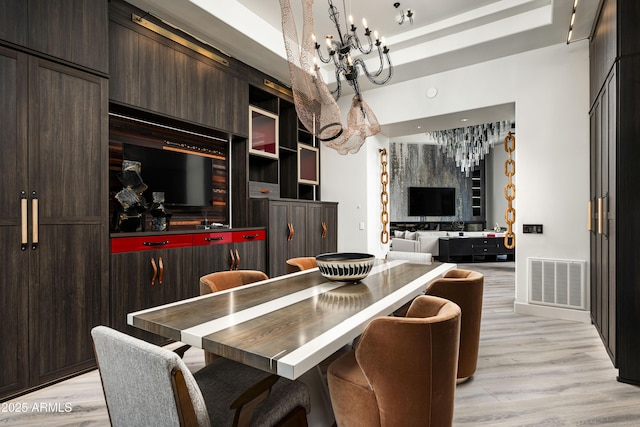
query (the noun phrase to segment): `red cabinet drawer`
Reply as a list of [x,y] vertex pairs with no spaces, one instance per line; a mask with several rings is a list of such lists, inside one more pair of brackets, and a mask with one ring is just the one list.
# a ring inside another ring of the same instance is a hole
[[134,237],[112,238],[111,241],[111,253],[131,252],[136,251],[163,249],[186,247],[192,246],[192,234],[180,234],[178,235],[159,235]]
[[266,230],[248,230],[246,231],[233,231],[233,241],[234,243],[254,241],[266,240]]
[[193,234],[193,246],[199,246],[230,243],[234,242],[233,241],[233,232],[213,232],[209,233],[201,233]]

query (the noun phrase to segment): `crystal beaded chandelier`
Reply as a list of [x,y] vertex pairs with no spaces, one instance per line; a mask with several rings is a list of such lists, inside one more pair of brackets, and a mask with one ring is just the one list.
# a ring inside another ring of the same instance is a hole
[[510,121],[499,121],[490,123],[445,130],[432,131],[425,133],[429,136],[434,139],[439,148],[447,157],[455,159],[456,164],[466,176],[469,176],[471,171],[483,160],[485,155],[489,153],[490,147],[503,138],[512,128],[514,124]]

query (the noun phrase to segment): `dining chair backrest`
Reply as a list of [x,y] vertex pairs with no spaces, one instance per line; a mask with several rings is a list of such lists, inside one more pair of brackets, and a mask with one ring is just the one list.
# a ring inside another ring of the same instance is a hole
[[209,293],[216,292],[268,279],[268,277],[264,272],[255,270],[232,270],[230,271],[223,271],[211,273],[201,277],[200,280],[200,294],[204,295]]
[[[104,326],[97,326],[91,331],[111,425],[118,426],[181,425],[181,419],[188,413],[195,415],[198,426],[210,426],[209,415],[201,392],[194,378],[180,357],[173,352],[122,333]],[[182,381],[186,386],[188,393],[181,408],[176,398],[176,381]],[[175,379],[178,374],[182,379]]]
[[317,263],[315,257],[299,257],[295,258],[291,258],[286,261],[286,274],[305,270],[315,268],[317,267]]
[[363,333],[356,348],[333,362],[328,368],[328,381],[331,400],[338,425],[397,426],[444,426],[452,424],[455,395],[457,362],[460,330],[460,308],[453,302],[433,296],[419,296],[414,300],[407,313],[407,317],[380,317],[371,321]]
[[425,294],[445,298],[454,302],[460,306],[462,312],[461,323],[460,349],[457,378],[459,383],[468,379],[476,372],[479,350],[481,322],[482,315],[484,275],[479,272],[465,269],[454,269],[445,273],[443,277],[432,281],[428,286]]

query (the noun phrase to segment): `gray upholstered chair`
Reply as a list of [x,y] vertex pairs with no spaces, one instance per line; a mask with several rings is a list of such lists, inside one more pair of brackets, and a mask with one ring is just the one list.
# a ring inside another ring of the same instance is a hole
[[299,257],[295,258],[291,258],[286,261],[286,274],[305,270],[315,268],[317,267],[317,263],[315,257]]
[[307,426],[306,415],[309,410],[310,401],[307,386],[298,381],[291,381],[227,359],[220,359],[192,375],[180,357],[175,353],[104,326],[99,326],[91,330],[104,393],[111,424],[116,427],[123,426],[127,427],[156,425],[160,426],[269,426],[278,425]]
[[460,308],[453,302],[433,296],[419,296],[412,303],[405,318],[395,317],[382,317],[372,320],[364,331],[356,348],[331,363],[328,370],[328,383],[332,405],[338,426],[390,427],[395,426],[451,426],[453,420],[460,327]]

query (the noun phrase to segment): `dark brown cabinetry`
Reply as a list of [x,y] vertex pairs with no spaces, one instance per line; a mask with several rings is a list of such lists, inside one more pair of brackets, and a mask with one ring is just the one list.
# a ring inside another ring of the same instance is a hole
[[636,328],[640,321],[640,283],[640,265],[637,261],[637,243],[640,238],[640,203],[635,184],[640,181],[640,146],[637,141],[640,130],[637,114],[640,109],[640,29],[637,24],[640,15],[637,0],[604,0],[590,44],[591,104],[590,119],[591,147],[590,214],[591,234],[591,317],[619,373],[618,380],[640,385],[640,336]]
[[1,141],[0,174],[3,184],[0,200],[0,231],[4,261],[0,274],[0,302],[3,322],[0,383],[0,398],[95,366],[90,330],[95,325],[108,323],[108,209],[105,197],[107,176],[107,80],[62,65],[0,47],[0,67],[3,78],[0,84],[0,125]]
[[112,327],[151,342],[160,343],[167,341],[162,338],[127,325],[127,314],[136,311],[199,295],[199,277],[212,272],[233,269],[258,269],[264,271],[266,266],[265,229],[249,229],[245,230],[228,230],[217,232],[181,233],[114,235],[111,240],[111,311]]
[[0,5],[0,39],[32,50],[37,52],[104,73],[108,73],[107,38],[107,21],[108,9],[106,0],[89,0],[85,1],[71,0],[42,1],[38,0],[23,1],[19,0],[1,0]]
[[[131,13],[146,14],[121,1],[112,1],[110,5],[109,37],[110,79],[109,98],[114,102],[150,111],[196,124],[230,132],[237,135],[247,135],[248,125],[248,89],[245,66],[230,58],[227,66],[218,63],[183,46],[133,22]],[[146,19],[173,32],[179,32],[147,14]],[[178,35],[200,46],[198,41],[185,34]],[[213,49],[206,47],[202,45],[202,49]]]
[[[129,334],[160,344],[163,339],[127,325],[126,317],[127,313],[172,302],[199,294],[198,282],[192,268],[193,252],[191,235],[154,236],[122,238],[112,239],[111,274],[111,307],[112,327]],[[140,245],[137,249],[127,252],[120,252],[134,247]]]
[[194,235],[194,267],[197,278],[212,272],[227,270],[248,269],[266,272],[266,231],[261,229],[249,229],[242,231],[202,233]]
[[337,204],[330,202],[314,202],[294,200],[284,200],[250,199],[250,220],[257,226],[266,226],[268,231],[268,275],[272,277],[281,275],[286,273],[286,260],[294,257],[315,256],[321,253],[337,251]]

